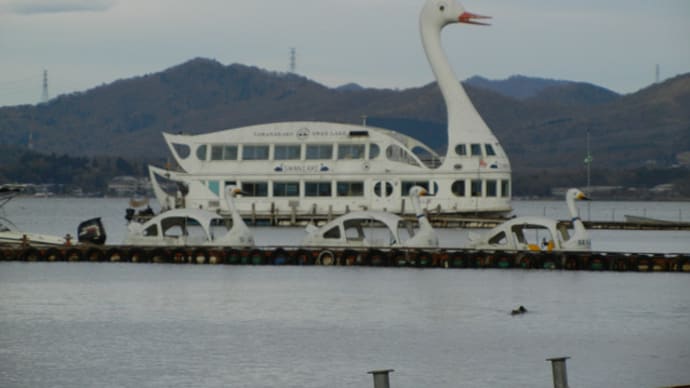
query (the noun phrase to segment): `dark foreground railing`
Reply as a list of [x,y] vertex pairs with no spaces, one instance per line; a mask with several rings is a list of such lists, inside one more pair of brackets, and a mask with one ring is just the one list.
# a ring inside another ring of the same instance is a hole
[[437,249],[431,250],[378,248],[356,249],[332,248],[264,247],[248,248],[206,247],[198,246],[174,247],[113,246],[78,245],[69,247],[53,247],[47,248],[27,246],[0,247],[0,261],[49,261],[202,264],[247,265],[304,265],[435,268],[473,268],[587,270],[593,271],[690,272],[690,253],[664,254],[612,252],[549,252],[483,251],[464,249]]

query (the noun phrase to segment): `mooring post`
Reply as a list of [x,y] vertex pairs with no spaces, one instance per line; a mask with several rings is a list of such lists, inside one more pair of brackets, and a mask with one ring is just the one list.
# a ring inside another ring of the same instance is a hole
[[387,369],[383,370],[377,370],[366,372],[373,375],[374,388],[390,388],[389,379],[389,373],[395,371],[392,369]]
[[567,375],[566,360],[571,357],[560,357],[558,358],[550,358],[545,361],[551,361],[552,365],[553,380],[554,384],[554,388],[569,388],[567,381]]

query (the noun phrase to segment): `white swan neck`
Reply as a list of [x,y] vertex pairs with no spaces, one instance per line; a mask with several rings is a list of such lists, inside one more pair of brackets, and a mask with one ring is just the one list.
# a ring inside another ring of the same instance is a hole
[[423,15],[420,19],[420,28],[424,50],[446,104],[448,127],[448,150],[452,150],[456,144],[472,142],[497,142],[495,137],[477,111],[454,73],[441,44],[441,27],[425,21]]

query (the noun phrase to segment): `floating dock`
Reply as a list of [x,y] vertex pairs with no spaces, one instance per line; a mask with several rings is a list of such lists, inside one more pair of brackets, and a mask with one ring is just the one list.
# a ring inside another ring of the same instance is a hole
[[484,251],[461,249],[435,249],[431,250],[376,248],[358,249],[328,248],[267,247],[240,248],[195,246],[173,247],[107,246],[77,245],[70,247],[52,247],[48,248],[27,246],[0,247],[0,261],[89,262],[158,263],[208,265],[292,265],[433,268],[537,269],[605,271],[668,272],[690,272],[690,253],[662,254],[609,252],[546,252]]

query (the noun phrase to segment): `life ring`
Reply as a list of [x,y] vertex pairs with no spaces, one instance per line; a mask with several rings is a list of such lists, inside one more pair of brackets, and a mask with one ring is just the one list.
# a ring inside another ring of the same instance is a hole
[[317,259],[317,263],[324,266],[330,266],[335,264],[335,257],[334,253],[328,250],[325,250],[320,252],[318,257]]
[[366,262],[362,265],[379,266],[387,266],[386,259],[386,255],[380,250],[373,249],[368,252]]
[[47,261],[60,261],[64,260],[64,257],[63,253],[59,250],[55,248],[51,248],[46,252],[45,257]]
[[681,257],[678,261],[678,270],[682,272],[690,272],[690,256],[686,256],[683,260]]
[[361,256],[356,251],[352,250],[346,250],[342,255],[345,265],[349,266],[353,266],[361,263]]
[[635,262],[636,260],[635,256],[630,256],[624,255],[626,256],[620,256],[613,259],[612,264],[612,269],[616,271],[622,272],[627,271],[628,267],[628,262]]
[[606,269],[606,259],[602,256],[592,256],[589,261],[588,269],[592,271],[601,271]]
[[560,257],[557,255],[552,253],[550,254],[546,254],[541,261],[539,268],[552,270],[557,269],[559,269]]
[[580,268],[581,258],[578,256],[572,255],[570,255],[566,257],[564,264],[564,269],[569,270],[579,270]]
[[430,267],[432,264],[433,260],[432,255],[427,252],[423,251],[419,251],[416,255],[417,258],[416,262],[418,267]]
[[260,265],[264,264],[264,260],[262,252],[259,250],[252,250],[249,256],[250,260],[249,264],[254,265]]
[[205,249],[201,248],[195,250],[192,255],[192,263],[197,264],[204,264],[208,263],[209,254]]
[[105,257],[106,260],[112,262],[117,262],[121,261],[124,255],[122,253],[119,249],[113,248],[115,249],[110,249],[106,252]]
[[92,248],[87,251],[87,252],[85,256],[85,259],[91,262],[98,262],[103,261],[104,256],[104,252],[100,249],[96,248]]
[[508,256],[504,255],[500,255],[496,260],[496,266],[497,268],[506,269],[511,268],[512,264],[510,259]]
[[646,272],[651,271],[653,265],[651,257],[645,255],[643,256],[639,256],[637,260],[636,261],[635,269],[639,272]]
[[23,261],[37,261],[41,259],[41,253],[35,248],[27,248],[22,252],[20,256]]
[[652,264],[650,269],[651,271],[662,272],[668,271],[669,266],[668,263],[668,259],[665,257],[655,257],[651,259]]
[[477,267],[482,268],[493,268],[495,263],[494,260],[494,256],[490,254],[479,252],[474,257]]
[[138,263],[147,261],[147,254],[143,249],[137,248],[132,248],[128,253],[128,258],[130,262],[134,263]]
[[228,249],[225,253],[225,263],[231,265],[235,265],[239,264],[241,260],[241,256],[239,251],[236,249]]
[[66,260],[71,262],[75,261],[77,262],[82,260],[82,253],[80,250],[76,249],[70,249],[65,255]]
[[462,252],[455,252],[451,257],[450,261],[449,262],[450,267],[455,268],[464,268],[467,264],[466,255]]
[[[148,262],[157,263],[164,263],[169,262],[170,254],[166,249],[162,248],[155,248],[148,256],[146,261]],[[143,256],[142,259],[143,261]]]
[[314,264],[313,259],[313,255],[312,251],[305,250],[301,249],[296,252],[295,256],[295,260],[297,265],[307,265]]
[[279,248],[272,252],[272,264],[277,265],[282,265],[291,264],[291,257],[288,252],[281,248]]
[[222,251],[213,249],[208,254],[208,264],[215,265],[224,263],[223,262],[223,253]]
[[533,266],[532,265],[531,255],[520,255],[519,261],[519,266],[524,269],[529,269]]
[[408,257],[407,252],[401,251],[396,251],[398,250],[391,252],[391,259],[392,257],[391,263],[393,266],[397,266],[402,267],[408,266],[409,262],[408,261]]

